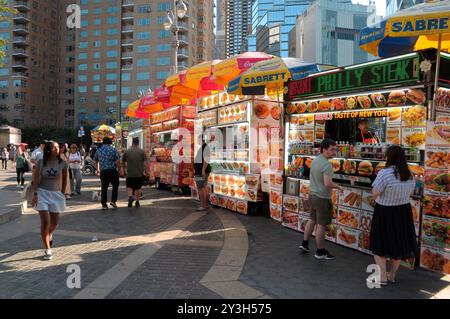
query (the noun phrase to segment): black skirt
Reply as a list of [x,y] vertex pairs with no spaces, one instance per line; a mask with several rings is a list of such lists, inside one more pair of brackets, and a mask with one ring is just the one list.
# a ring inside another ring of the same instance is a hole
[[370,239],[370,249],[374,255],[380,256],[393,259],[403,259],[419,257],[419,250],[415,230],[411,205],[407,204],[398,206],[384,206],[376,204],[372,220]]

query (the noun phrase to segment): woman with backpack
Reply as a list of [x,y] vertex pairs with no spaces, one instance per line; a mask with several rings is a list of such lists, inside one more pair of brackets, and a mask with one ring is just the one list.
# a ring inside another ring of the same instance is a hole
[[[81,170],[82,156],[80,152],[78,150],[77,145],[73,144],[70,146],[70,150],[68,156],[68,161],[71,172],[70,181],[71,192],[71,196],[73,196],[75,192],[79,195],[81,194],[81,189],[82,177]],[[75,188],[75,184],[76,182],[76,186]]]

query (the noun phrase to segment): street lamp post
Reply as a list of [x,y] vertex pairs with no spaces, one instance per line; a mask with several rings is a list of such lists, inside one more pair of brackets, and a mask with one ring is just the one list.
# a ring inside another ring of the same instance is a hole
[[174,74],[178,73],[178,50],[179,46],[178,35],[179,30],[178,25],[178,18],[183,19],[186,15],[187,11],[187,7],[183,0],[174,0],[173,5],[173,11],[167,11],[167,15],[166,20],[164,23],[164,29],[167,31],[172,31],[174,38],[174,49],[173,60]]

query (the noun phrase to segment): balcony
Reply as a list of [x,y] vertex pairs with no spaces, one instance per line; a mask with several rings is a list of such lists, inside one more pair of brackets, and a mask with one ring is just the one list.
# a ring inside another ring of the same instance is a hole
[[18,13],[13,16],[13,20],[20,23],[26,23],[30,22],[30,21],[27,14],[23,13]]
[[132,59],[133,57],[133,51],[125,51],[127,52],[122,52],[122,56],[121,58],[125,60],[126,59]]
[[125,7],[134,6],[134,0],[124,0],[122,3],[122,7]]
[[124,46],[133,46],[133,39],[131,38],[129,39],[122,39],[122,41],[121,45]]
[[28,77],[28,73],[26,72],[12,72],[12,77]]
[[133,64],[124,64],[121,66],[121,70],[133,70]]
[[13,44],[17,45],[18,46],[28,46],[27,39],[28,41],[27,37],[24,37],[21,36],[17,37],[13,37]]
[[181,49],[183,50],[179,50],[177,54],[178,59],[187,59],[189,58],[188,51],[186,50]]
[[27,1],[20,0],[16,0],[13,5],[13,7],[19,11],[29,11],[30,9],[30,8]]
[[130,26],[126,26],[122,27],[122,33],[132,33],[134,29],[134,26],[132,25],[128,25]]
[[127,13],[123,13],[122,16],[122,20],[132,20],[134,17],[134,13],[132,12],[125,12]]
[[189,30],[189,25],[186,23],[178,23],[178,25],[179,31],[184,32],[188,32]]
[[178,37],[179,45],[182,46],[187,46],[188,44],[188,37],[184,36],[180,36]]
[[29,30],[26,24],[17,24],[13,26],[13,32],[19,35],[27,35],[29,32]]
[[12,51],[12,55],[15,57],[28,57],[28,54],[25,49],[15,49]]
[[21,62],[13,62],[11,67],[15,70],[17,71],[22,70],[28,70],[28,66],[25,62],[19,61]]

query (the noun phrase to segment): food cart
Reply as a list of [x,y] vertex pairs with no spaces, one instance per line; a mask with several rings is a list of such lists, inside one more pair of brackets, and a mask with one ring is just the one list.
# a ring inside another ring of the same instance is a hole
[[[243,214],[256,214],[263,201],[263,192],[269,192],[269,175],[274,172],[282,172],[282,143],[280,138],[280,109],[278,103],[266,96],[253,97],[234,95],[222,91],[215,94],[198,99],[195,127],[195,151],[200,151],[204,135],[210,148],[210,163],[212,167],[212,173],[209,180],[212,191],[210,195],[210,201],[212,205],[222,207]],[[195,183],[191,183],[193,194],[196,194]]]
[[103,142],[103,138],[107,137],[111,138],[112,141],[115,141],[116,135],[115,136],[116,132],[115,129],[109,126],[103,124],[98,126],[91,130],[91,135],[92,143],[95,144],[100,144]]
[[[450,163],[448,129],[448,113],[440,112],[438,122],[428,121],[432,95],[429,85],[430,71],[426,67],[429,61],[434,61],[432,51],[409,54],[331,70],[311,75],[304,79],[287,83],[284,97],[286,114],[285,165],[285,187],[283,193],[271,193],[271,205],[282,205],[281,221],[284,226],[303,232],[308,219],[309,171],[312,160],[319,154],[321,141],[327,137],[337,141],[337,158],[330,160],[334,173],[333,180],[343,185],[344,193],[333,191],[333,221],[326,234],[326,240],[369,254],[370,226],[375,203],[371,195],[371,185],[377,174],[385,165],[385,152],[389,145],[400,144],[405,149],[410,170],[418,181],[425,181],[424,206],[419,186],[411,200],[416,233],[422,244],[421,266],[448,273],[450,265],[449,219]],[[358,121],[361,117],[369,120],[371,129],[378,138],[378,143],[355,143]],[[437,133],[447,132],[447,136],[432,144]],[[438,231],[444,239],[431,236],[437,232],[429,227]],[[448,112],[449,98],[446,94],[447,100],[443,104]],[[440,266],[434,267],[436,258],[440,261]],[[444,96],[445,89],[441,89],[439,96]],[[440,215],[429,219],[428,214]]]
[[[195,106],[176,106],[160,112],[153,113],[150,118],[150,153],[149,176],[150,182],[154,182],[158,190],[167,186],[177,187],[185,193],[189,191],[189,187],[190,181],[193,176],[193,138],[195,111]],[[176,151],[177,160],[172,157]],[[189,149],[186,149],[186,145],[189,145]]]

